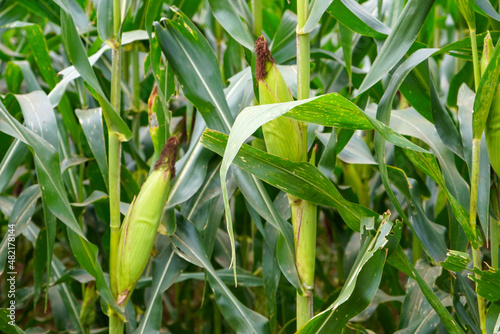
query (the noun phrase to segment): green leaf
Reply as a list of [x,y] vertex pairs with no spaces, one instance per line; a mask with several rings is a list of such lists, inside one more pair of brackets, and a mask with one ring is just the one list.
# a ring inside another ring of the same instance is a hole
[[500,16],[499,14],[492,5],[489,1],[485,0],[475,0],[476,5],[486,14],[493,19],[497,21],[500,21]]
[[201,239],[195,227],[189,222],[183,219],[178,219],[178,223],[176,232],[173,237],[173,243],[178,249],[180,255],[196,265],[203,267],[206,271],[208,277],[208,281],[215,295],[215,298],[221,312],[225,319],[236,332],[255,333],[269,333],[269,324],[267,319],[261,315],[251,310],[241,303],[232,293],[216,273],[203,247]]
[[[26,33],[33,56],[42,76],[52,90],[55,87],[58,81],[57,75],[52,66],[52,61],[50,57],[46,40],[40,25],[33,24],[25,27]],[[62,116],[66,127],[76,142],[78,142],[79,136],[79,132],[76,120],[69,100],[66,96],[62,100],[59,106],[59,110]]]
[[295,264],[293,231],[291,225],[280,214],[273,204],[262,183],[255,176],[243,171],[237,167],[233,169],[233,174],[242,194],[254,210],[281,233],[277,246],[277,257],[278,263],[283,274],[287,279],[298,291],[302,290],[297,270]]
[[464,17],[469,27],[469,28],[474,30],[476,29],[476,25],[474,7],[474,0],[456,0],[453,2],[455,2],[461,13]]
[[87,139],[87,141],[99,167],[102,176],[106,184],[108,183],[108,168],[106,156],[106,150],[102,117],[102,108],[94,108],[92,109],[87,109],[83,110],[79,109],[75,110],[77,116]]
[[500,329],[500,306],[496,303],[492,303],[490,307],[488,309],[486,317],[486,324],[487,332],[488,334],[492,334],[499,331]]
[[275,252],[276,247],[274,246],[278,241],[279,236],[277,231],[268,224],[265,228],[263,235],[269,241],[270,247],[265,243],[262,248],[262,254],[263,282],[267,305],[271,330],[272,333],[274,328],[277,326],[277,303],[276,297],[278,290],[278,286],[280,279],[280,269],[276,259]]
[[[438,160],[440,164],[447,188],[454,197],[466,208],[468,208],[469,202],[469,188],[467,184],[460,174],[456,167],[453,153],[443,143],[434,126],[417,112],[413,108],[401,110],[392,110],[392,114],[390,122],[391,128],[399,133],[417,138],[425,142],[430,148]],[[374,112],[371,110],[366,111],[373,116]]]
[[182,270],[186,267],[187,263],[181,260],[175,253],[172,248],[171,243],[167,243],[167,244],[160,253],[153,261],[153,269],[152,276],[153,282],[149,302],[142,318],[140,324],[134,332],[134,334],[139,334],[155,332],[159,332],[161,328],[162,312],[162,305],[161,296],[177,279],[181,273]]
[[[13,224],[15,226],[16,236],[20,235],[23,230],[25,229],[35,210],[37,200],[41,195],[39,185],[32,185],[22,191],[15,203],[9,218],[9,224]],[[7,257],[8,245],[8,235],[6,232],[0,244],[0,272],[3,272],[5,268],[5,262]]]
[[290,10],[286,10],[282,15],[280,23],[276,32],[273,38],[269,47],[275,60],[279,64],[285,63],[287,61],[295,57],[296,57],[296,30],[298,22],[297,15]]
[[24,16],[27,10],[36,15],[48,19],[52,22],[58,25],[60,24],[60,11],[57,4],[52,0],[29,0],[25,1],[15,2],[20,5],[18,8],[24,7]]
[[445,192],[456,219],[462,227],[467,237],[474,245],[479,245],[479,230],[474,231],[472,230],[469,224],[469,215],[467,211],[460,203],[450,192],[446,186],[442,175],[439,171],[439,167],[435,158],[432,154],[423,154],[423,153],[404,150],[405,153],[415,166],[431,177],[438,185],[440,185]]
[[[52,105],[54,107],[58,105],[62,98],[64,93],[66,90],[69,83],[83,75],[73,66],[69,66],[58,73],[63,76],[62,80],[56,85],[48,95]],[[136,30],[123,33],[121,43],[122,46],[129,44],[133,42],[143,40],[147,40],[148,38],[146,31],[142,30]],[[88,58],[88,61],[92,67],[97,62],[106,50],[110,50],[110,46],[108,44],[104,44],[99,50]]]
[[174,69],[182,86],[185,96],[198,108],[209,128],[228,133],[233,121],[223,92],[222,81],[216,57],[206,39],[188,18],[175,7],[171,7],[174,17],[170,19],[163,19],[161,23],[155,22],[156,36],[163,52]]
[[353,82],[352,81],[352,62],[353,36],[353,32],[340,22],[339,27],[339,31],[341,40],[341,44],[345,63],[345,68],[349,79],[349,83]]
[[[459,89],[457,105],[458,103],[458,118],[460,127],[460,131],[464,145],[464,150],[465,160],[471,172],[472,169],[472,135],[473,131],[471,124],[473,121],[473,106],[475,98],[475,93],[465,85],[463,83]],[[477,206],[478,215],[481,225],[486,236],[488,235],[489,226],[488,222],[490,201],[489,203],[490,193],[490,168],[491,170],[484,134],[481,139],[481,145],[479,173],[481,176],[479,180]]]
[[[334,93],[307,100],[259,106],[247,108],[239,115],[231,131],[228,143],[228,149],[224,154],[221,170],[221,178],[222,188],[226,210],[226,217],[229,234],[232,237],[232,222],[230,212],[226,185],[225,183],[228,169],[238,150],[242,143],[255,131],[263,124],[288,112],[287,116],[293,118],[309,122],[316,122],[322,125],[333,126],[337,126],[349,128],[363,128],[369,126],[368,123],[375,128],[391,142],[406,148],[415,149],[419,151],[425,151],[380,122],[365,114],[349,101],[338,94]],[[358,226],[357,221],[352,226]],[[234,242],[232,242],[232,247],[234,251]]]
[[24,127],[8,113],[4,106],[0,102],[0,131],[4,132],[22,141],[33,149],[38,178],[42,191],[42,195],[52,213],[68,227],[71,246],[75,256],[79,262],[91,275],[96,276],[97,283],[97,287],[103,298],[116,310],[121,313],[116,303],[106,282],[101,268],[97,258],[97,247],[87,241],[71,209],[63,183],[59,162],[58,154],[54,149],[47,141],[28,129]]
[[[419,270],[424,271],[424,270],[421,260],[417,264],[418,271],[409,260],[399,245],[395,252],[389,257],[388,261],[391,265],[395,265],[398,269],[403,271],[415,280],[420,290],[415,289],[413,290],[417,293],[421,291],[427,301],[438,315],[449,333],[457,334],[464,333],[460,326],[456,322],[442,303],[449,300],[449,295],[446,295],[446,300],[440,300],[445,297],[439,298],[428,285],[430,282],[426,282],[425,271],[424,274],[424,278],[420,275]],[[428,312],[428,309],[423,309],[422,311]],[[441,268],[435,269],[433,271],[440,269]]]
[[447,254],[447,257],[445,261],[441,262],[440,263],[441,266],[446,269],[450,271],[457,272],[459,272],[466,269],[471,260],[469,254],[467,253],[454,250],[449,250]]
[[39,90],[28,94],[18,95],[15,96],[22,110],[26,126],[37,135],[43,138],[57,151],[59,147],[58,142],[58,137],[57,124],[54,112],[47,96],[43,91]]
[[314,317],[298,330],[299,334],[312,333],[340,333],[348,320],[366,308],[374,297],[380,283],[386,255],[382,248],[388,243],[387,237],[393,228],[393,223],[383,220],[376,232],[374,226],[373,218],[367,219],[363,220],[362,227],[363,236],[360,250],[349,275],[337,299],[324,311]]
[[224,89],[224,91],[228,105],[234,118],[239,112],[252,103],[254,97],[253,92],[251,68],[247,67],[240,72],[228,79],[229,83],[228,87]]
[[[441,320],[429,303],[424,299],[424,295],[417,284],[414,280],[409,280],[406,286],[406,294],[401,313],[401,318],[399,326],[400,330],[396,333],[406,334],[415,333],[427,333],[430,328],[434,328],[440,324]],[[423,278],[424,284],[434,286],[435,281],[441,272],[441,268],[437,267],[431,267],[419,261],[416,266]],[[443,306],[451,306],[451,300],[449,295],[443,291],[437,290],[435,296]],[[460,332],[459,326],[453,331],[447,328],[449,332]]]
[[120,139],[126,141],[130,139],[132,135],[132,133],[116,111],[113,108],[107,99],[100,85],[87,57],[86,53],[77,31],[72,17],[62,11],[61,14],[62,34],[67,53],[75,68],[89,85],[89,89],[94,96],[99,102],[102,108],[104,117],[110,131],[114,132],[119,135]]
[[28,147],[21,141],[15,138],[8,150],[4,156],[0,165],[0,193],[2,193],[5,188],[8,184],[12,178],[17,169],[22,163],[29,152]]
[[333,0],[317,0],[311,2],[311,6],[307,20],[303,27],[301,32],[306,34],[309,33],[317,26],[326,10],[328,9]]
[[495,302],[500,301],[500,271],[490,266],[488,270],[483,271],[478,268],[474,267],[473,271],[474,275],[469,275],[469,278],[476,283],[476,288],[477,294],[485,298],[490,301]]
[[97,201],[104,199],[108,197],[108,195],[100,191],[96,190],[97,191],[93,191],[86,199],[79,203],[71,203],[72,206],[79,207],[86,207],[91,204]]
[[[332,183],[317,168],[310,164],[304,162],[298,163],[277,157],[244,144],[239,151],[234,163],[238,166],[248,171],[264,181],[292,195],[317,204],[333,207],[338,209],[344,220],[351,229],[359,231],[361,219],[364,217],[377,217],[378,214],[362,206],[346,201]],[[202,144],[222,156],[227,144],[227,136],[212,130],[206,130],[202,138]]]
[[20,92],[20,90],[22,83],[24,79],[23,74],[20,67],[18,65],[11,61],[9,61],[6,66],[4,72],[4,77],[9,91],[15,94]]
[[209,0],[210,7],[214,16],[221,25],[236,41],[249,50],[253,52],[255,39],[248,26],[248,25],[243,22],[238,13],[233,1],[227,0]]
[[213,153],[203,147],[200,141],[202,133],[206,126],[202,118],[197,114],[196,120],[189,149],[183,157],[177,161],[175,166],[176,170],[176,175],[171,187],[168,200],[168,208],[172,208],[177,205],[186,201],[194,195],[202,185],[205,178],[207,165],[210,160],[213,156]]
[[114,25],[113,0],[102,0],[98,2],[97,9],[97,28],[100,39],[105,42],[110,41],[114,38]]
[[393,183],[409,203],[408,218],[405,213],[406,222],[411,228],[413,232],[421,242],[423,248],[435,262],[444,260],[446,256],[445,228],[431,221],[425,212],[419,185],[415,180],[407,178],[405,173],[397,168],[392,167],[388,168],[389,180]]
[[[249,272],[238,268],[238,279],[239,277],[238,285],[249,287],[259,287],[263,286],[263,280]],[[205,273],[201,272],[195,272],[191,273],[181,273],[175,282],[180,282],[192,279],[196,280],[205,281],[206,277]],[[217,274],[225,284],[230,284],[234,283],[233,271],[226,269],[215,270]]]
[[[57,289],[64,305],[65,309],[64,315],[69,316],[75,327],[84,332],[84,330],[79,320],[79,315],[80,307],[70,288],[67,284],[58,284]],[[65,270],[64,265],[56,258],[49,257],[50,261],[50,269],[47,270],[47,274],[51,276],[51,281],[57,281]],[[40,233],[39,227],[30,222],[27,227],[23,232],[23,235],[34,245],[38,245],[37,241]],[[51,307],[54,308],[53,302],[51,300]],[[49,246],[47,250],[51,250]]]
[[401,59],[406,53],[415,40],[435,0],[410,0],[406,5],[397,22],[378,54],[368,73],[362,83],[358,91],[358,95],[364,92],[385,76]]
[[52,65],[52,61],[50,57],[46,40],[42,30],[40,26],[35,24],[25,26],[26,33],[34,59],[40,71],[40,74],[49,85],[51,89],[56,85],[57,81],[57,76],[54,70]]
[[382,39],[391,33],[391,29],[371,15],[363,6],[352,0],[334,0],[327,10],[329,14],[348,27],[348,28],[361,35]]
[[2,308],[1,310],[0,308],[0,330],[5,333],[8,334],[21,334],[25,333],[24,331],[19,328],[15,321],[15,314],[13,316],[13,320],[10,316],[11,316],[11,312],[10,310],[6,308]]
[[40,90],[41,90],[41,88],[32,70],[31,69],[29,62],[24,60],[22,61],[12,61],[12,63],[20,69],[24,78],[24,81],[26,84],[29,92]]
[[474,103],[473,110],[473,139],[480,140],[484,130],[492,102],[496,92],[500,77],[500,43],[497,42],[495,49],[486,69],[481,78]]

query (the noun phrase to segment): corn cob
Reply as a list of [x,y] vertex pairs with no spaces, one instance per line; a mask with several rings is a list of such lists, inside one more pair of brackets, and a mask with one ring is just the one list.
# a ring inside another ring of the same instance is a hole
[[174,165],[176,160],[178,141],[176,137],[170,137],[162,151],[160,156],[148,178],[143,185],[138,195],[133,201],[130,206],[120,230],[120,234],[117,269],[118,277],[118,305],[124,306],[146,266],[149,259],[158,227],[169,192],[171,179],[175,176],[175,169]]
[[[306,138],[307,132],[306,125],[302,122],[282,116],[263,125],[262,127],[267,149],[271,154],[297,162],[303,161],[307,161],[307,147]],[[256,41],[255,46],[257,56],[256,65],[256,78],[258,83],[259,97],[259,105],[293,101],[292,95],[281,74],[278,69],[265,41],[264,37],[260,36]]]

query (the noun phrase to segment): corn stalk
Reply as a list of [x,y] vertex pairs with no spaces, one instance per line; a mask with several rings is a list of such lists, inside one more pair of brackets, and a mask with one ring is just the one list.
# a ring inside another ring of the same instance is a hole
[[[108,131],[109,154],[108,158],[109,172],[109,194],[110,216],[110,263],[109,270],[111,289],[114,298],[118,299],[117,276],[118,276],[117,269],[118,247],[120,232],[120,180],[121,158],[121,143],[119,137],[113,131]],[[114,41],[112,44],[112,67],[111,90],[111,103],[115,111],[120,115],[121,101],[121,55],[122,49],[119,36],[121,20],[121,0],[113,0],[113,21]],[[123,333],[123,322],[115,312],[111,312],[109,324],[109,333],[114,334],[119,334]]]
[[[316,240],[317,208],[315,204],[302,200],[294,201],[291,202],[292,212],[292,222],[294,229],[296,252],[296,263],[300,279],[305,293],[303,294],[297,293],[297,329],[301,328],[313,315],[313,300],[315,257]],[[298,24],[297,31],[297,71],[298,75],[297,80],[297,96],[299,100],[309,98],[310,88],[310,42],[309,33],[304,33],[303,28],[309,16],[309,0],[298,0],[297,5]]]

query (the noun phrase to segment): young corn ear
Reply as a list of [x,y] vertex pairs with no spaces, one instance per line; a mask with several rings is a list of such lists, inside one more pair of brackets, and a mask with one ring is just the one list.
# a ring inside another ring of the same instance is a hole
[[178,141],[176,137],[170,137],[167,142],[149,177],[142,186],[138,196],[134,199],[129,208],[120,231],[117,271],[118,275],[118,303],[121,307],[125,304],[147,264],[150,257],[158,227],[170,189],[171,178],[175,177],[175,169],[174,165],[176,160]]
[[158,89],[156,84],[155,84],[148,100],[148,116],[149,128],[151,136],[154,149],[154,154],[153,161],[155,162],[159,158],[165,138],[164,117],[160,97],[158,94]]
[[[491,105],[485,128],[485,135],[487,148],[491,165],[497,175],[500,175],[500,101],[500,97],[497,88],[497,91]],[[481,74],[483,74],[494,52],[494,47],[489,31],[484,40],[483,54],[481,61]]]
[[[307,145],[306,140],[307,130],[306,125],[302,122],[282,116],[263,125],[262,127],[267,150],[271,154],[297,162],[307,161]],[[293,97],[280,72],[275,63],[264,37],[262,36],[257,39],[255,46],[257,58],[256,61],[256,77],[258,85],[260,105],[293,101]]]

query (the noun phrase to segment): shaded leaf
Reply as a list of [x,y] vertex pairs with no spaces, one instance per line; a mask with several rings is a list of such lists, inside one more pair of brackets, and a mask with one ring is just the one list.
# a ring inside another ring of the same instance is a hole
[[359,88],[358,95],[370,88],[390,71],[401,59],[406,53],[415,40],[434,2],[433,0],[410,0],[406,5],[398,20],[377,56],[368,73]]

